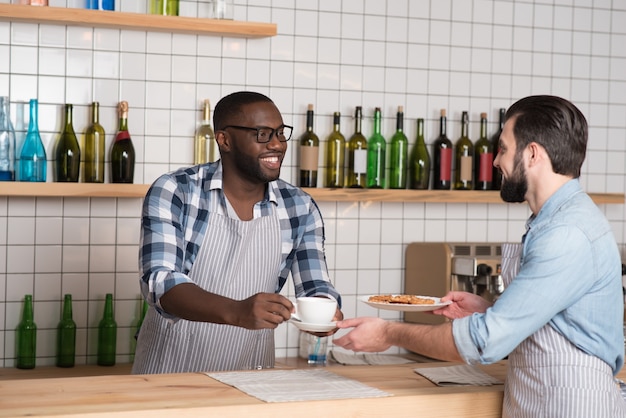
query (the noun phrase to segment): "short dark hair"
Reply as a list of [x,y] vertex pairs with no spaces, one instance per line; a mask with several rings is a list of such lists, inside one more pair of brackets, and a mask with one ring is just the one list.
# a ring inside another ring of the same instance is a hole
[[537,95],[524,98],[516,102],[507,110],[505,120],[515,118],[513,132],[515,137],[517,153],[523,151],[529,143],[535,142],[541,145],[546,151],[550,159],[555,173],[578,178],[585,158],[588,138],[588,126],[585,117],[575,105],[567,100],[556,96],[544,95]]
[[232,119],[243,112],[242,107],[251,104],[261,102],[273,102],[270,98],[260,93],[248,91],[238,91],[230,94],[224,97],[216,104],[213,115],[213,125],[215,130],[220,130],[224,127],[233,124]]

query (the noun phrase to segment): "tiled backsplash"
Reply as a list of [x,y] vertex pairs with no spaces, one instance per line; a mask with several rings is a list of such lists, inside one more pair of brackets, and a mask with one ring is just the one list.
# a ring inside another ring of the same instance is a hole
[[[417,116],[426,118],[425,140],[431,144],[437,135],[439,108],[449,109],[448,136],[454,141],[460,136],[460,111],[470,111],[470,138],[477,139],[480,111],[489,113],[489,134],[496,130],[497,109],[530,94],[557,94],[573,100],[587,116],[590,124],[589,150],[581,181],[587,191],[625,193],[626,185],[626,2],[569,0],[545,1],[436,0],[417,2],[405,0],[235,0],[235,19],[277,23],[278,35],[272,38],[244,39],[52,25],[0,22],[0,95],[10,96],[13,122],[22,103],[37,97],[40,103],[40,128],[49,156],[63,124],[63,103],[74,103],[74,129],[81,134],[87,128],[90,102],[99,101],[109,149],[117,126],[116,105],[122,99],[130,102],[129,127],[137,152],[136,183],[149,183],[162,173],[192,163],[192,136],[200,117],[200,102],[207,97],[214,103],[223,95],[242,89],[261,91],[274,99],[296,136],[305,129],[306,104],[315,104],[315,131],[323,140],[332,130],[332,112],[341,111],[343,135],[352,134],[354,106],[364,106],[364,135],[371,134],[373,107],[383,108],[383,134],[388,140],[395,129],[395,111],[398,105],[405,106],[405,130],[412,146]],[[55,328],[59,319],[63,294],[72,293],[78,330],[77,363],[95,363],[97,324],[102,314],[105,293],[114,293],[118,336],[118,362],[130,361],[131,339],[139,311],[137,252],[141,198],[29,198],[0,196],[0,366],[13,366],[14,336],[24,294],[33,293],[38,335],[38,365],[54,364]],[[344,315],[378,315],[392,319],[400,318],[396,312],[377,311],[357,301],[358,295],[403,290],[404,251],[408,243],[417,241],[492,242],[519,241],[529,212],[525,205],[488,204],[358,203],[319,202],[326,225],[326,250],[331,276],[344,298]],[[285,323],[276,330],[277,355],[297,355],[297,328]],[[604,205],[625,259],[626,206]],[[283,179],[296,182],[296,142],[292,142],[283,169]],[[181,1],[181,16],[202,16],[204,1]],[[116,2],[119,11],[146,12],[145,0]],[[82,0],[50,1],[51,6],[81,7]],[[284,292],[293,297],[292,286]]]

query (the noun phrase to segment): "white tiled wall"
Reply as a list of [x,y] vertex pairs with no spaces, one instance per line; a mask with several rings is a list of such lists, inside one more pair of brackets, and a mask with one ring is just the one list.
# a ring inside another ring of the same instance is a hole
[[[214,103],[225,94],[241,89],[258,90],[273,98],[297,134],[304,129],[306,104],[316,105],[315,130],[322,139],[331,131],[333,111],[342,111],[342,130],[348,137],[354,129],[351,115],[358,104],[365,108],[364,134],[370,135],[373,107],[380,106],[384,112],[383,134],[390,138],[395,126],[395,108],[404,105],[406,131],[413,144],[416,117],[426,118],[426,140],[431,143],[437,135],[439,108],[449,109],[448,135],[454,140],[460,135],[460,111],[470,111],[470,137],[477,138],[480,112],[489,113],[489,133],[494,132],[497,109],[530,94],[557,94],[573,100],[587,116],[590,124],[589,151],[581,179],[587,191],[626,193],[626,0],[538,0],[532,1],[452,0],[235,0],[235,19],[277,23],[279,36],[261,39],[241,39],[136,31],[0,22],[0,94],[10,96],[13,121],[20,130],[28,116],[17,117],[25,102],[34,97],[40,99],[39,126],[50,154],[63,123],[63,103],[74,103],[74,128],[81,133],[87,126],[90,101],[98,100],[109,147],[116,129],[115,105],[122,99],[130,102],[129,126],[137,152],[136,182],[149,183],[161,173],[192,163],[192,135],[199,118],[199,101],[208,97]],[[53,364],[56,325],[64,292],[74,295],[74,316],[79,326],[78,363],[94,363],[96,328],[102,312],[105,292],[115,293],[119,362],[128,361],[139,303],[137,252],[141,198],[0,198],[0,365],[13,366],[14,336],[24,293],[34,294],[36,321],[39,327],[38,365]],[[396,313],[374,311],[356,300],[357,295],[402,291],[405,245],[414,241],[458,241],[499,242],[520,240],[528,210],[523,204],[319,203],[326,222],[328,262],[333,280],[344,297],[344,315],[380,315],[395,320]],[[626,237],[625,205],[604,205],[624,258]],[[297,332],[287,323],[276,332],[277,355],[296,355]],[[205,16],[205,1],[181,1],[182,16]],[[296,181],[296,163],[293,143],[283,169],[283,178]],[[118,11],[146,12],[145,0],[117,1]],[[82,7],[82,0],[50,0],[51,6]]]

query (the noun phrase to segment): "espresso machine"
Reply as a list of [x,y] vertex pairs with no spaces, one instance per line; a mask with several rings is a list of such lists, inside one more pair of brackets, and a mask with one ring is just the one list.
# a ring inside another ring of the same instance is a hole
[[[479,295],[493,302],[505,290],[501,276],[501,244],[485,243],[410,243],[407,247],[405,255],[405,263],[404,290],[406,294],[441,297],[452,290],[465,291]],[[418,312],[404,312],[404,321],[409,322],[435,324],[445,322],[446,318],[442,316]]]

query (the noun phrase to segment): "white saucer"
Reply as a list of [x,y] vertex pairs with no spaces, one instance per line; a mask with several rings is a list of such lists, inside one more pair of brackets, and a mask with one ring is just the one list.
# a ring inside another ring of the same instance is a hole
[[316,332],[326,332],[334,330],[336,327],[336,322],[332,322],[325,324],[315,324],[302,322],[293,318],[288,321],[299,329],[303,331]]

